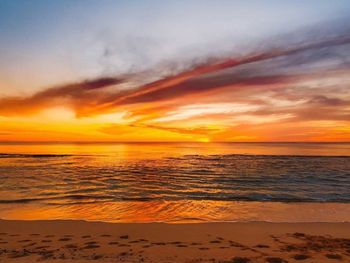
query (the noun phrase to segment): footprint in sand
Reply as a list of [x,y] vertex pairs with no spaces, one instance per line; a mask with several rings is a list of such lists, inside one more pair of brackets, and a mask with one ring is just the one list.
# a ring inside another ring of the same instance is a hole
[[28,244],[24,246],[24,248],[33,246],[37,244],[38,243],[34,242],[29,244]]
[[95,241],[88,241],[90,242],[86,242],[83,244],[88,245],[94,245],[99,244]]
[[142,242],[138,240],[135,240],[127,242],[131,244],[135,243],[139,243]]
[[249,263],[252,261],[248,258],[244,257],[235,257],[230,261],[225,261],[228,263]]
[[16,241],[19,243],[25,243],[30,242],[33,240],[25,239],[27,240],[22,240]]
[[270,246],[268,245],[263,244],[259,244],[253,247],[258,248],[270,248]]
[[64,246],[64,248],[69,249],[77,249],[78,248],[77,244],[68,244]]
[[150,244],[155,245],[166,245],[166,243],[162,242],[153,242]]
[[172,242],[168,242],[168,244],[172,245],[176,245],[184,243],[179,241],[178,241],[174,241]]
[[24,250],[22,251],[13,251],[7,256],[10,258],[17,258],[29,256],[31,254],[28,251]]
[[64,253],[60,254],[61,255],[57,258],[62,259],[66,259],[66,257]]
[[229,241],[231,247],[241,247],[239,248],[245,247],[243,245],[233,241]]
[[119,255],[119,256],[124,257],[129,255],[129,252],[125,251],[127,252],[121,252]]
[[271,263],[286,263],[289,262],[281,258],[277,257],[268,257],[267,259],[266,257],[266,262]]
[[117,246],[122,247],[130,247],[130,245],[124,244],[120,244]]
[[325,256],[330,259],[338,260],[342,260],[342,256],[338,254],[326,254]]
[[89,244],[85,246],[81,249],[95,249],[101,247],[99,245],[95,244]]
[[35,250],[39,250],[48,248],[51,246],[38,246],[40,247],[36,247]]
[[92,255],[91,258],[93,260],[98,260],[103,258],[105,256],[101,255]]
[[52,251],[49,251],[45,252],[41,252],[40,254],[41,256],[39,260],[47,260],[55,257],[54,256],[54,255]]
[[305,237],[306,235],[304,233],[296,232],[293,234],[293,236],[298,237]]
[[83,235],[85,236],[81,236],[81,238],[85,239],[86,238],[91,238],[91,235]]
[[122,239],[128,239],[130,237],[127,235],[123,235],[118,238]]
[[296,260],[305,260],[309,258],[310,258],[310,256],[305,254],[295,254],[297,255],[293,255],[292,258]]
[[176,246],[178,247],[182,247],[180,248],[188,247],[188,246],[183,244],[179,244],[179,245]]
[[58,239],[58,241],[68,241],[72,240],[72,239],[68,237],[66,237]]

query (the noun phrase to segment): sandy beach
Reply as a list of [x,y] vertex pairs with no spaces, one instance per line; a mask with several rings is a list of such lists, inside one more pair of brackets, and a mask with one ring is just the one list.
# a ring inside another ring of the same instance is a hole
[[92,261],[105,262],[230,262],[234,263],[257,262],[277,263],[282,262],[350,262],[350,223],[273,223],[261,222],[239,223],[213,223],[179,224],[149,223],[140,224],[132,223],[112,223],[77,221],[28,221],[0,220],[0,262],[35,262],[39,261],[58,262],[88,262]]

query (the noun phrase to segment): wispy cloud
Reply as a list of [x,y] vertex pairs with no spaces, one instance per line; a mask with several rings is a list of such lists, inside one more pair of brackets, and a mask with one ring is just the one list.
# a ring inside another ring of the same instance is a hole
[[21,115],[34,114],[43,109],[59,105],[66,103],[71,106],[76,108],[89,106],[94,100],[93,98],[99,97],[104,94],[104,88],[119,84],[123,82],[123,80],[118,78],[101,78],[93,80],[80,82],[51,88],[38,92],[31,96],[25,97],[6,97],[0,99],[0,115],[6,116],[11,115]]

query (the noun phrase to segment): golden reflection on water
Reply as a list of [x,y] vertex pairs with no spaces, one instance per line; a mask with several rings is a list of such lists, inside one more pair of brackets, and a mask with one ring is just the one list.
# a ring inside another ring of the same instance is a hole
[[135,223],[158,222],[175,223],[233,221],[257,221],[280,222],[350,222],[350,204],[338,203],[295,203],[261,202],[221,201],[209,201],[160,201],[138,202],[113,202],[78,205],[48,206],[43,206],[31,204],[19,207],[11,206],[2,206],[0,210],[1,218],[5,219],[20,220],[39,220],[67,219],[112,222]]

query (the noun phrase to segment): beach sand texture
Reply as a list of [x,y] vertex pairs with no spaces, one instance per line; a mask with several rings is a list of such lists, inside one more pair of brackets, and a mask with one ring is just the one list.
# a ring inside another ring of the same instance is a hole
[[89,262],[93,261],[104,262],[224,262],[238,263],[259,262],[277,263],[284,262],[350,262],[350,223],[269,223],[265,222],[233,223],[168,224],[160,223],[146,223],[142,224],[126,223],[111,223],[76,221],[28,221],[0,220],[0,262]]

